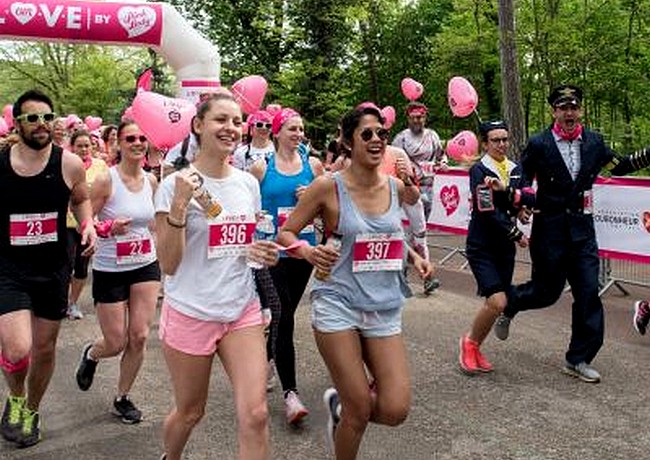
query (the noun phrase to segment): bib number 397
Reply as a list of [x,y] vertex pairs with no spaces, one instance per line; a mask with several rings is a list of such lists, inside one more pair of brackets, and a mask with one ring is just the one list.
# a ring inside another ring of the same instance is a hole
[[361,234],[356,237],[353,249],[353,272],[398,271],[403,269],[403,260],[404,248],[403,239],[401,234],[396,233],[394,234]]
[[58,240],[57,231],[57,211],[50,213],[18,214],[10,214],[10,225],[9,229],[10,243],[13,246],[37,245],[42,243],[55,242]]

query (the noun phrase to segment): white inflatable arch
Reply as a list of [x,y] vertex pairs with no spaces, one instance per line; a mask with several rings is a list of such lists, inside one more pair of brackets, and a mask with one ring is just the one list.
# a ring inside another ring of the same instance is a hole
[[157,51],[173,69],[179,83],[179,97],[195,101],[200,93],[213,90],[220,85],[220,57],[216,48],[187,22],[174,7],[164,3],[126,2],[63,0],[0,0],[0,39],[55,41],[73,43],[104,44],[152,47]]

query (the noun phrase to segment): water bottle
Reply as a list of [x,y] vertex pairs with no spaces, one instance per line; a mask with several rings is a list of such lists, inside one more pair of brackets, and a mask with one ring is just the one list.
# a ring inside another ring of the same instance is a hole
[[202,177],[194,167],[190,166],[193,175],[194,175],[198,178],[200,183],[193,193],[193,197],[203,209],[208,219],[211,219],[218,216],[222,211],[222,207],[212,196],[204,186],[204,181]]
[[[326,245],[333,248],[338,251],[341,249],[342,243],[342,236],[333,232],[332,234],[327,240]],[[321,270],[317,268],[315,271],[314,276],[318,281],[324,281],[328,280],[330,276],[330,272],[326,272]]]
[[[254,238],[255,241],[262,241],[273,240],[275,236],[275,226],[273,222],[273,216],[266,211],[262,211],[261,216],[258,220],[256,226]],[[264,265],[250,259],[248,259],[247,264],[250,268],[259,269],[264,268]]]

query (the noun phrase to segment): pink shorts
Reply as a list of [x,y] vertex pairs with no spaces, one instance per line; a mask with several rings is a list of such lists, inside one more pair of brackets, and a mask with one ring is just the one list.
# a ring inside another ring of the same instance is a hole
[[193,318],[177,311],[166,302],[163,302],[159,325],[159,339],[174,349],[190,355],[209,356],[215,353],[219,343],[228,333],[245,328],[264,324],[259,301],[255,300],[246,306],[240,318],[232,322],[226,323],[215,321],[207,321]]

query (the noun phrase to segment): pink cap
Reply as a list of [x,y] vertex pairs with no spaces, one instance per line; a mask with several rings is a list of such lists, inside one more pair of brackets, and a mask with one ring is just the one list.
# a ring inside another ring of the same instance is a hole
[[282,110],[276,113],[273,119],[272,124],[272,131],[273,135],[277,135],[288,119],[295,117],[300,117],[300,114],[296,111],[290,108],[283,108]]

